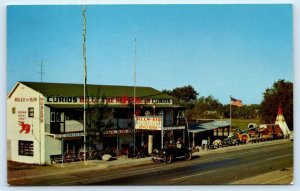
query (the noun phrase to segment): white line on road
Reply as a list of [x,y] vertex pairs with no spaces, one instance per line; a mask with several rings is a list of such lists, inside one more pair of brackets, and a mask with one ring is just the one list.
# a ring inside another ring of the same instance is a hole
[[264,161],[277,159],[278,158],[287,157],[285,156],[290,156],[292,154],[285,154],[287,155],[283,155],[279,156],[266,159]]
[[211,173],[216,172],[216,170],[212,170],[214,171],[210,171],[196,174],[188,176],[181,177],[173,179],[170,179],[173,181],[183,179],[192,177],[197,176],[198,176]]

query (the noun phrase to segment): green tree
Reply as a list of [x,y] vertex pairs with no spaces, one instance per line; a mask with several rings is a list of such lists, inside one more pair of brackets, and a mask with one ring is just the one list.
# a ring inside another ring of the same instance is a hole
[[196,91],[191,85],[187,85],[189,86],[178,87],[174,89],[169,94],[175,98],[174,102],[176,103],[174,104],[179,104],[185,106],[189,108],[191,108],[193,107],[193,103],[197,98],[198,93]]
[[[89,141],[86,142],[90,142],[91,145],[103,142],[103,133],[106,129],[111,127],[114,126],[114,125],[111,119],[113,114],[112,115],[111,110],[108,106],[107,103],[104,103],[104,99],[107,97],[104,94],[101,98],[101,96],[97,96],[98,97],[100,101],[97,103],[91,105],[87,103],[87,127],[86,132],[87,130],[87,136],[89,137]],[[99,91],[98,94],[99,95]]]
[[[255,105],[243,105],[242,107],[238,107],[232,106],[232,118],[247,119],[251,119],[260,117],[259,116],[259,106],[254,104]],[[229,105],[228,106],[229,108]]]
[[177,87],[172,90],[162,90],[162,92],[172,96],[175,98],[174,101],[174,103],[185,107],[186,109],[185,114],[188,119],[189,119],[192,117],[193,113],[194,103],[197,98],[198,92],[190,85],[186,85],[188,86],[178,87]]
[[271,88],[267,88],[265,92],[264,91],[264,96],[263,100],[261,104],[261,118],[264,123],[274,123],[277,115],[278,107],[280,106],[282,107],[282,111],[285,118],[286,122],[290,129],[293,129],[293,83],[285,81],[286,80],[277,80],[279,81],[275,82]]
[[195,102],[195,107],[191,110],[192,116],[192,118],[196,119],[205,118],[215,119],[223,117],[222,109],[223,105],[216,99],[212,96],[211,95],[207,97],[202,96],[196,101]]

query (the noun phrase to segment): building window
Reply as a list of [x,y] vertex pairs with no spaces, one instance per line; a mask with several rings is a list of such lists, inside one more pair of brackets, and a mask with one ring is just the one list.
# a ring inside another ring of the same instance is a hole
[[218,136],[223,136],[223,129],[222,128],[218,128]]
[[28,117],[34,117],[34,108],[33,107],[29,107],[28,110]]
[[34,156],[33,153],[33,141],[23,141],[19,140],[19,145],[18,152],[19,150],[19,155],[26,156]]
[[216,129],[214,129],[214,136],[218,136],[218,130]]
[[51,112],[51,122],[55,122],[56,121],[55,118],[55,112]]
[[16,108],[14,107],[12,107],[12,114],[15,114],[16,112]]
[[228,136],[229,135],[229,131],[228,128],[224,128],[224,136]]

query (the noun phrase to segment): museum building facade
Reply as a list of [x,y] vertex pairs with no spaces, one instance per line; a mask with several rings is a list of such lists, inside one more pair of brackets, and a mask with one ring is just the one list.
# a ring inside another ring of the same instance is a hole
[[[12,161],[36,164],[51,164],[51,156],[62,155],[68,150],[73,150],[77,152],[83,147],[84,143],[84,125],[84,101],[86,104],[86,129],[96,129],[100,127],[101,132],[94,132],[94,136],[101,136],[100,142],[94,143],[88,136],[86,143],[87,147],[92,147],[98,150],[104,150],[109,147],[117,148],[120,150],[127,150],[134,145],[137,147],[147,147],[151,140],[151,150],[155,148],[160,148],[163,144],[163,140],[172,143],[178,138],[185,138],[186,130],[186,126],[184,116],[184,108],[174,104],[174,98],[157,90],[150,87],[117,86],[103,85],[87,85],[86,92],[86,99],[83,98],[83,84],[51,83],[29,82],[17,82],[7,97],[7,159]],[[160,116],[162,120],[162,129],[154,129],[148,128],[134,129],[135,116],[146,117]],[[164,132],[162,137],[160,132]]]

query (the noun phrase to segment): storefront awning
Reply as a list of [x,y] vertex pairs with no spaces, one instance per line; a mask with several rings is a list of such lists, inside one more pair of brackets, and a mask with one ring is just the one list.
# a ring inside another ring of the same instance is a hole
[[223,121],[218,120],[214,120],[216,121],[210,122],[199,124],[193,124],[189,125],[188,130],[189,132],[196,133],[203,132],[211,130],[218,128],[220,128],[230,126],[230,121],[222,120]]

